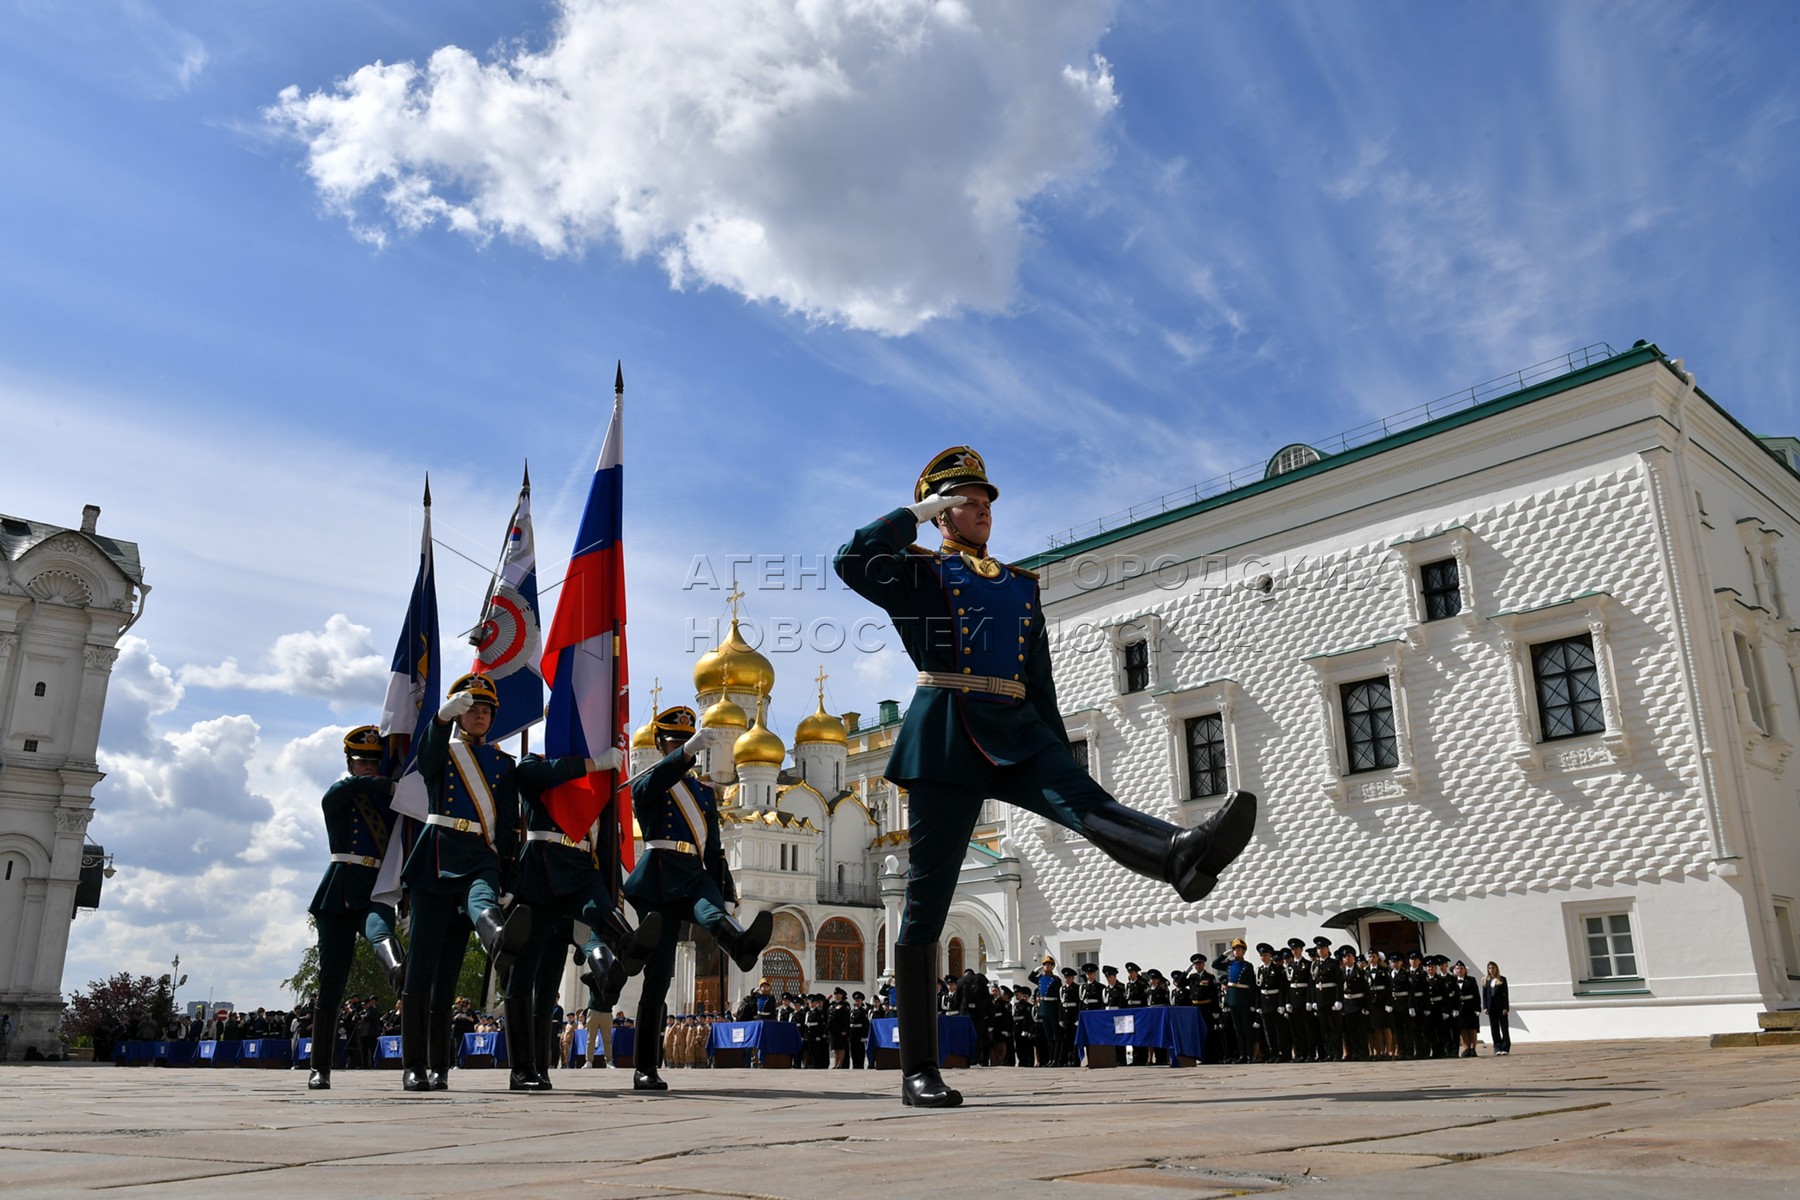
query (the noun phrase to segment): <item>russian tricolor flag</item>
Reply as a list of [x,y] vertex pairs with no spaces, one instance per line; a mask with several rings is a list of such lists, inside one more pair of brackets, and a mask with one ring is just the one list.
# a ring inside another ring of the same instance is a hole
[[[627,674],[625,636],[626,607],[622,537],[622,423],[623,389],[622,367],[615,381],[615,403],[574,548],[545,644],[543,674],[550,687],[544,734],[546,756],[598,756],[611,747],[627,750]],[[565,835],[582,839],[614,796],[620,772],[603,772],[562,785],[544,794],[545,805]],[[628,871],[634,863],[629,794],[620,792],[617,806],[619,859]]]

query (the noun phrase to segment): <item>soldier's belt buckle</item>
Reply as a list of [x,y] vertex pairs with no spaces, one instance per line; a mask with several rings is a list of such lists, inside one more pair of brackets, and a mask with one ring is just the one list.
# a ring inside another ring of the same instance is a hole
[[457,832],[468,832],[472,823],[466,818],[460,818],[456,820],[454,827]]
[[376,859],[370,856],[364,856],[361,861],[362,866],[373,868],[379,865]]

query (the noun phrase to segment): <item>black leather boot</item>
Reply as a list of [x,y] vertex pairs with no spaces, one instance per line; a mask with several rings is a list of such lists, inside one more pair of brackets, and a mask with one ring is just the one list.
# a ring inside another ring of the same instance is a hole
[[428,1075],[432,1091],[448,1090],[450,1069],[455,1057],[454,1031],[449,1012],[434,1009],[429,1012],[427,1033]]
[[939,1068],[935,966],[939,946],[932,944],[895,946],[895,981],[900,1064],[903,1074],[902,1099],[905,1106],[944,1108],[960,1106],[963,1095],[943,1082]]
[[[640,973],[653,953],[661,937],[663,919],[661,913],[651,912],[634,931],[622,911],[615,909],[595,931],[600,940],[612,951],[623,978],[629,978]],[[616,1004],[616,995],[611,1003]]]
[[668,1086],[658,1073],[661,1057],[664,1018],[662,1004],[640,1001],[636,1015],[633,1090],[666,1091]]
[[736,921],[727,916],[713,933],[718,944],[742,971],[751,972],[755,970],[763,950],[767,945],[772,934],[772,913],[765,911],[758,914],[747,928],[738,925]]
[[404,952],[398,940],[390,937],[381,939],[371,945],[375,958],[387,973],[391,985],[397,993],[404,990],[405,974],[405,957]]
[[315,1017],[311,1057],[311,1069],[307,1085],[309,1090],[329,1090],[337,1037],[335,1014]]
[[402,1038],[403,1090],[407,1092],[428,1092],[432,1090],[428,1065],[430,1060],[429,1047],[428,997],[422,994],[409,993],[403,996],[401,1016]]
[[532,920],[530,907],[516,903],[505,913],[497,906],[489,906],[476,917],[474,924],[479,941],[489,958],[498,990],[503,994],[510,993],[510,976],[517,954],[530,936]]
[[536,1060],[536,1078],[541,1086],[541,1090],[552,1090],[553,1086],[548,1072],[559,1063],[560,1048],[548,1013],[540,1013],[534,1017],[539,1040],[539,1048]]
[[505,1035],[510,1062],[509,1091],[548,1091],[548,1084],[539,1085],[536,1062],[539,1046],[531,1000],[528,996],[515,997],[509,994],[504,1001]]
[[1115,802],[1099,808],[1085,816],[1083,831],[1091,842],[1118,862],[1137,873],[1169,883],[1185,902],[1197,902],[1213,890],[1219,874],[1241,853],[1254,833],[1257,813],[1257,798],[1249,792],[1231,791],[1222,807],[1193,829],[1183,829]]

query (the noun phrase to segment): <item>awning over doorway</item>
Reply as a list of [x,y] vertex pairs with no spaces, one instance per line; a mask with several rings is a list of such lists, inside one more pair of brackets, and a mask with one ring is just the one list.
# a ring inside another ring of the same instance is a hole
[[1362,919],[1385,912],[1419,924],[1437,924],[1437,917],[1428,911],[1403,901],[1381,901],[1361,905],[1341,911],[1322,923],[1324,928],[1339,929],[1353,929]]

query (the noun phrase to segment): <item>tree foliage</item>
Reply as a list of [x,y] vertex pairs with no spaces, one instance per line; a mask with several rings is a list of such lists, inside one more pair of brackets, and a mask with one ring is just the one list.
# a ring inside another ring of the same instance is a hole
[[[382,1008],[391,1008],[396,998],[385,971],[375,957],[371,945],[359,936],[355,941],[351,968],[344,989],[344,996],[374,996]],[[471,933],[460,969],[457,985],[457,995],[467,997],[480,1006],[483,998],[482,988],[487,969],[487,958],[476,937]],[[281,986],[301,1001],[317,995],[319,974],[318,947],[315,940],[302,954],[294,974],[281,982]]]
[[102,1033],[112,1036],[135,1037],[142,1021],[148,1015],[159,1035],[169,1025],[173,1014],[173,997],[168,974],[155,978],[122,972],[107,979],[90,981],[85,991],[76,991],[69,996],[63,1015],[62,1031],[70,1035],[94,1037]]

